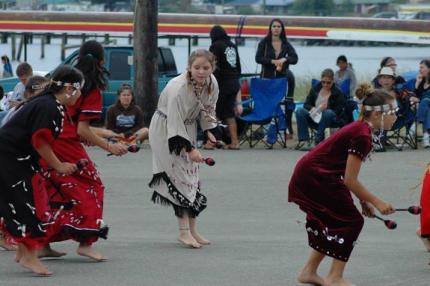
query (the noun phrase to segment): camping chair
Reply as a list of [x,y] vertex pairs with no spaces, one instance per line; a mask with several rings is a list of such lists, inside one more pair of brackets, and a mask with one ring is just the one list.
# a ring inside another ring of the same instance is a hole
[[[240,119],[246,122],[248,126],[246,131],[241,135],[241,144],[248,141],[250,148],[252,148],[262,141],[263,141],[267,148],[272,148],[273,144],[278,143],[284,148],[286,148],[286,133],[285,114],[280,106],[282,103],[287,91],[287,81],[285,78],[275,79],[269,79],[251,78],[250,95],[250,99],[242,104],[251,104],[252,110],[250,113],[244,116],[240,117]],[[267,134],[267,142],[263,140],[264,138],[263,134]],[[256,125],[256,129],[252,128]]]

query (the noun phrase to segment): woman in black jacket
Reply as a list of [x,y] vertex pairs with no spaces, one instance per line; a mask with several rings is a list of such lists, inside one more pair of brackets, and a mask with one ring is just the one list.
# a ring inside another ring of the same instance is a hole
[[[219,88],[219,95],[216,108],[217,117],[228,125],[231,142],[227,147],[230,149],[239,149],[239,143],[237,129],[236,116],[240,116],[242,112],[240,85],[239,81],[241,73],[241,68],[239,54],[236,45],[232,42],[224,29],[221,26],[217,25],[210,30],[210,35],[212,43],[209,49],[215,56],[216,60],[216,68],[213,73],[218,82]],[[209,143],[207,142],[205,146],[207,149]]]
[[342,127],[345,122],[344,114],[345,98],[340,89],[338,89],[334,83],[334,72],[330,69],[325,69],[321,75],[321,81],[310,90],[303,107],[298,109],[296,113],[298,136],[299,143],[297,148],[301,148],[305,144],[301,143],[309,140],[309,127],[317,130],[316,134],[315,145],[324,140],[325,134],[325,129],[331,127]]
[[262,65],[261,77],[270,79],[286,77],[288,81],[288,88],[286,112],[286,120],[289,134],[292,135],[293,131],[291,121],[293,110],[293,108],[288,108],[288,102],[293,103],[295,84],[295,79],[293,74],[289,69],[289,65],[295,65],[298,61],[298,56],[293,46],[288,42],[285,31],[285,27],[281,20],[275,18],[270,23],[268,33],[264,39],[260,41],[255,58],[256,62]]

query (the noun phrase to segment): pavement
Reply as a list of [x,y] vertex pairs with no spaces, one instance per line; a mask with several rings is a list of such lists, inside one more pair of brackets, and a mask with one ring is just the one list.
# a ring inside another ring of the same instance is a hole
[[[260,148],[252,149],[203,151],[204,155],[215,158],[217,164],[212,167],[201,165],[202,190],[208,196],[208,207],[199,218],[199,229],[202,234],[212,241],[211,245],[198,250],[184,248],[176,240],[178,226],[171,208],[155,205],[150,202],[151,193],[147,185],[151,178],[151,152],[147,147],[135,154],[128,154],[120,158],[107,157],[103,151],[94,149],[88,151],[96,163],[106,186],[105,203],[105,220],[110,226],[109,239],[96,244],[96,249],[109,257],[109,261],[101,263],[91,262],[75,254],[77,243],[70,241],[54,244],[54,248],[69,253],[63,259],[45,260],[46,264],[55,274],[48,278],[37,278],[12,261],[15,253],[0,251],[0,286],[44,286],[55,285],[78,286],[113,285],[136,286],[198,286],[202,285],[215,286],[285,286],[302,285],[296,282],[296,278],[310,251],[304,226],[305,216],[295,205],[287,203],[287,186],[295,164],[304,153],[292,150],[292,145],[287,150],[278,148],[271,150]],[[415,232],[419,224],[419,217],[404,213],[398,213],[391,216],[399,224],[396,230],[387,230],[381,221],[367,219],[358,243],[348,264],[345,276],[358,286],[371,286],[378,285],[401,286],[408,285],[419,286],[430,285],[430,254],[425,251]],[[410,190],[420,182],[426,164],[430,159],[430,150],[406,150],[372,154],[372,159],[363,165],[359,180],[371,191],[399,207],[405,207],[419,203],[420,189]],[[320,275],[326,274],[332,259],[326,259],[321,266]]]

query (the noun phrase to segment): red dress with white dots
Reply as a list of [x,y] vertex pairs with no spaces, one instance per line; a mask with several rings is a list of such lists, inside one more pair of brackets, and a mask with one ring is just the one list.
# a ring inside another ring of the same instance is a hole
[[315,148],[304,156],[297,164],[289,184],[289,195],[288,200],[297,204],[306,214],[306,228],[308,236],[309,245],[316,250],[341,261],[348,261],[350,255],[361,231],[364,221],[360,212],[355,206],[350,192],[344,183],[343,178],[345,174],[347,159],[349,154],[357,155],[364,162],[372,148],[372,138],[370,125],[363,121],[357,121],[346,126],[322,142]]

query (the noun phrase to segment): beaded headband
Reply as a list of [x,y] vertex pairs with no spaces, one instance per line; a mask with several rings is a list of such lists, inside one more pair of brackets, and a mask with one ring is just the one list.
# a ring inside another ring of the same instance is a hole
[[72,86],[74,88],[79,90],[82,89],[85,83],[85,80],[80,81],[82,82],[67,83],[69,82],[56,81],[52,80],[50,81],[58,86],[65,86],[63,87]]

